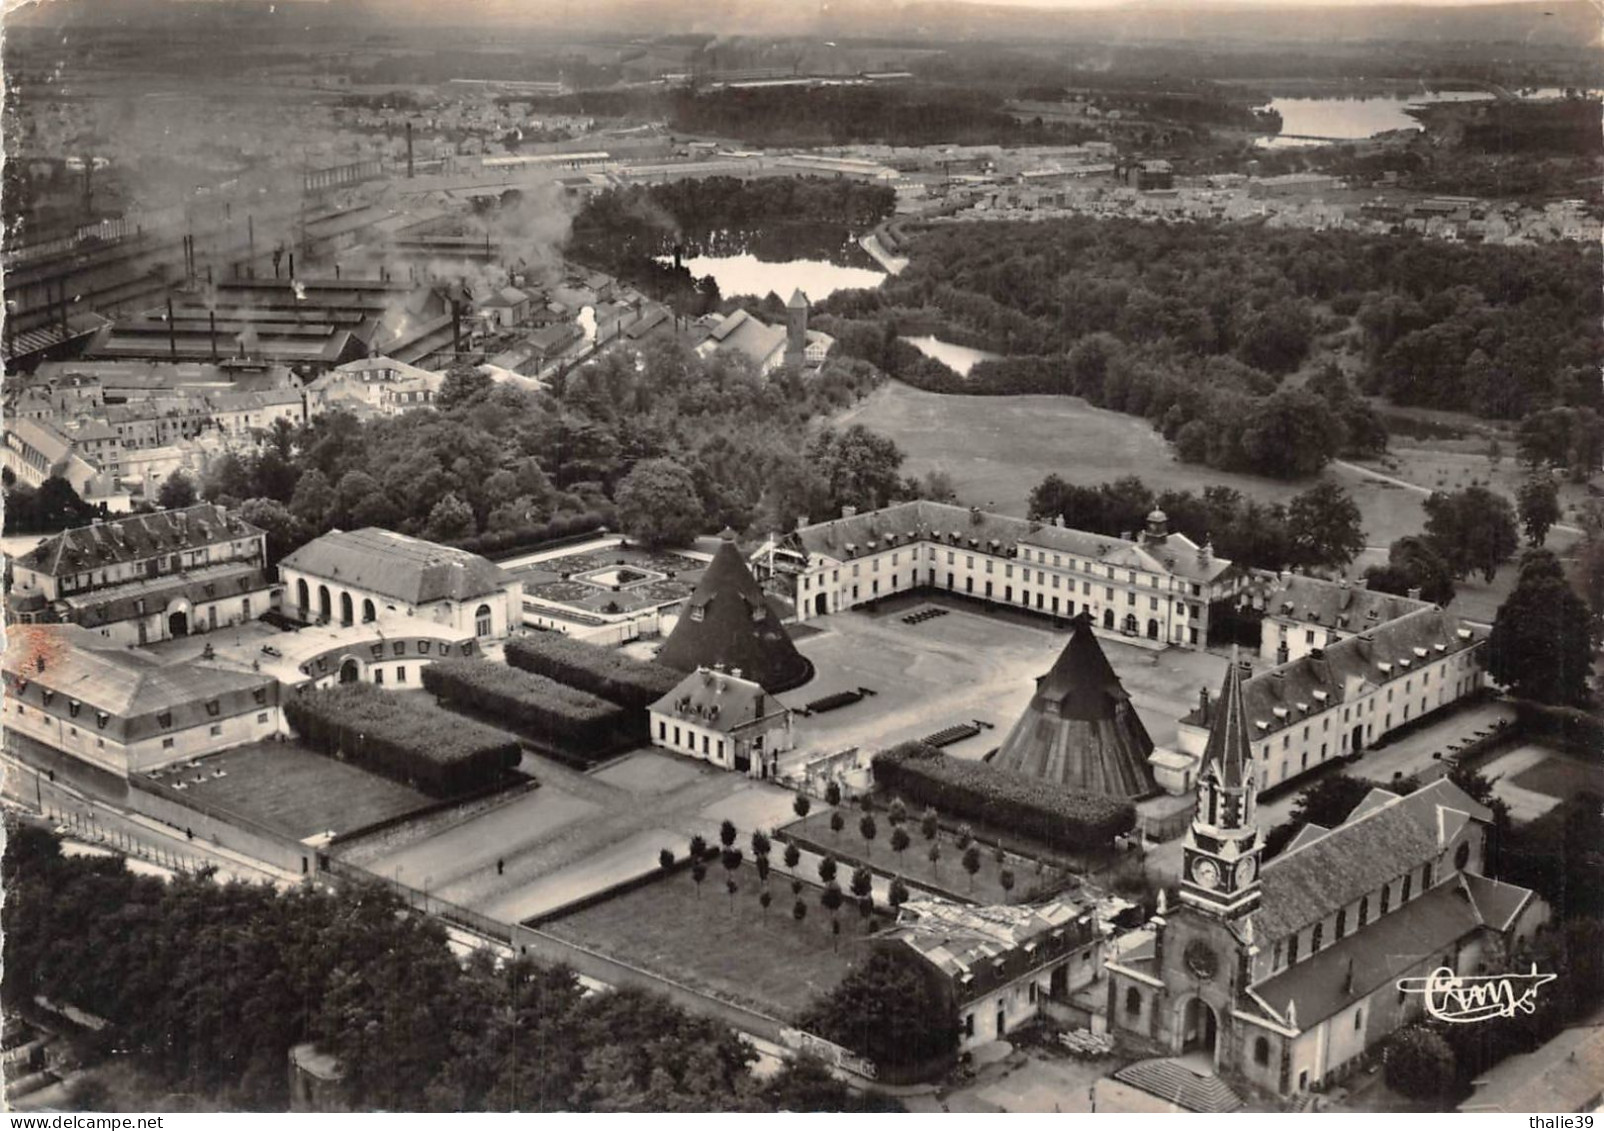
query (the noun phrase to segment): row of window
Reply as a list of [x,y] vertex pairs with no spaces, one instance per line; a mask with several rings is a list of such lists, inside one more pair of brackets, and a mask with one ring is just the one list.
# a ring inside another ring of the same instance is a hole
[[[1317,953],[1326,946],[1325,922],[1313,924],[1308,933],[1309,950],[1306,955],[1301,955],[1303,932],[1295,932],[1283,942],[1277,941],[1272,949],[1271,973],[1296,964],[1300,959]],[[1415,873],[1411,870],[1398,879],[1382,884],[1376,905],[1378,917],[1387,914],[1393,907],[1393,895],[1396,890],[1400,908],[1413,897]],[[1349,930],[1348,910],[1345,906],[1335,913],[1333,944],[1345,937]],[[1365,894],[1358,902],[1356,930],[1364,928],[1370,922],[1372,906],[1370,894]],[[1420,868],[1420,893],[1431,889],[1435,876],[1434,861],[1426,861]],[[1468,866],[1471,849],[1468,841],[1462,841],[1455,852],[1454,865],[1456,870],[1462,871]]]
[[[1185,594],[1189,589],[1192,597],[1201,597],[1202,585],[1173,580],[1169,586],[1161,585],[1160,577],[1143,573],[1141,582],[1136,570],[1124,570],[1125,578],[1123,584],[1135,586],[1145,583],[1150,589],[1170,589]],[[1084,572],[1118,582],[1115,566],[1104,566],[1100,572],[1095,564],[1088,561]],[[1036,570],[1036,582],[1047,585],[1049,575],[1052,589],[1059,587],[1061,577]],[[1030,548],[1021,548],[1021,556],[1027,561],[1035,560],[1045,565],[1048,555],[1043,551],[1036,551],[1034,560]],[[996,558],[982,554],[984,574],[993,574],[998,563]],[[946,565],[957,566],[957,551],[945,550]],[[976,555],[965,553],[964,568],[974,571]],[[872,572],[879,572],[883,558],[878,556],[868,559]],[[938,562],[938,551],[933,546],[926,549],[926,561]],[[1081,572],[1079,559],[1069,558],[1067,569],[1073,572]],[[1002,562],[1005,579],[1014,577],[1013,563]],[[1053,568],[1063,569],[1063,555],[1053,554],[1052,559]],[[890,565],[894,568],[899,564],[900,550],[890,554]],[[1082,580],[1082,595],[1091,595],[1091,582]],[[852,562],[852,577],[860,576],[861,562]],[[832,570],[831,583],[838,584],[840,580],[839,568]],[[805,574],[801,580],[801,590],[809,589],[809,579]],[[1031,581],[1030,569],[1022,569],[1023,581]],[[1105,587],[1107,599],[1113,600],[1113,588]],[[1073,592],[1075,581],[1070,578],[1066,587]],[[1133,592],[1128,598],[1133,605],[1136,597]],[[1153,608],[1158,608],[1157,598],[1153,598]],[[909,556],[917,562],[917,551]]]
[[[681,727],[677,725],[673,727],[673,747],[693,754],[697,753],[697,732],[686,729],[683,738]],[[715,757],[722,762],[725,755],[725,741],[721,738],[710,744],[710,737],[704,733],[700,735],[700,754],[705,757]],[[658,730],[658,739],[660,743],[668,745],[668,724],[660,719]]]

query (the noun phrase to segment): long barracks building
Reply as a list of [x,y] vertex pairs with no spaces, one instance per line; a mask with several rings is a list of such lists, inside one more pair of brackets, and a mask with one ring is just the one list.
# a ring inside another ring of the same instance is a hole
[[1166,515],[1154,510],[1142,535],[1123,539],[942,503],[918,500],[860,514],[847,507],[840,519],[800,526],[756,551],[754,564],[771,563],[773,572],[794,576],[798,621],[837,612],[899,592],[930,588],[1062,618],[1088,612],[1099,635],[1117,636],[1148,647],[1203,647],[1208,640],[1209,604],[1233,598],[1247,585],[1249,574],[1185,536],[1168,532]]

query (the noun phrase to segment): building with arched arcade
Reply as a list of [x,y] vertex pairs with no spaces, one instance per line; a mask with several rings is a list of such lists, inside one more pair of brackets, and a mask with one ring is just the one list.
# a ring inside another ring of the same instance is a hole
[[1196,812],[1184,843],[1178,906],[1160,905],[1147,926],[1117,939],[1108,962],[1107,1025],[1126,1054],[1151,1058],[1118,1073],[1121,1085],[1168,1099],[1192,1094],[1218,1105],[1222,1086],[1242,1097],[1254,1093],[1286,1103],[1335,1083],[1361,1067],[1364,1056],[1394,1031],[1423,1014],[1423,998],[1400,987],[1440,967],[1464,976],[1483,972],[1496,955],[1510,953],[1545,921],[1547,908],[1532,892],[1484,875],[1491,812],[1444,778],[1403,797],[1378,787],[1336,829],[1307,825],[1281,854],[1264,863],[1257,801],[1263,775],[1255,754],[1252,716],[1243,701],[1244,667],[1234,660],[1225,679],[1198,776]]
[[419,618],[483,640],[503,639],[522,616],[522,582],[484,558],[464,551],[374,527],[350,532],[335,531],[315,539],[285,557],[279,565],[285,611],[308,623],[346,626],[372,622],[387,614]]

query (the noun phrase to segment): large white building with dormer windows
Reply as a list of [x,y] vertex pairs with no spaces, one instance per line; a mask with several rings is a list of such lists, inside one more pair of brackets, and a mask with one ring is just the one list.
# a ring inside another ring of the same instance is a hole
[[1169,532],[1163,512],[1153,511],[1141,536],[1123,539],[942,503],[917,500],[859,514],[847,507],[839,519],[806,525],[763,546],[752,557],[753,563],[794,579],[798,621],[805,621],[902,592],[929,590],[959,594],[994,604],[1065,618],[1087,613],[1097,634],[1149,647],[1203,647],[1207,641],[1210,603],[1234,598],[1249,583],[1248,575],[1185,536]]
[[[1404,615],[1311,651],[1290,662],[1276,666],[1244,680],[1243,693],[1248,712],[1249,732],[1261,778],[1259,788],[1277,787],[1334,760],[1362,752],[1395,730],[1472,695],[1486,684],[1478,653],[1487,637],[1436,606],[1423,605]],[[1178,752],[1201,760],[1217,711],[1204,690],[1199,707],[1178,721]]]
[[1440,967],[1471,975],[1500,954],[1512,954],[1547,918],[1547,908],[1532,892],[1484,875],[1489,811],[1444,778],[1403,797],[1378,787],[1334,830],[1308,825],[1281,854],[1265,863],[1256,802],[1265,775],[1241,664],[1233,662],[1226,676],[1202,756],[1195,816],[1184,843],[1178,907],[1163,900],[1146,927],[1116,939],[1109,962],[1108,1025],[1125,1053],[1149,1057],[1115,1073],[1119,1085],[1197,1110],[1227,1110],[1251,1093],[1289,1104],[1354,1072],[1365,1054],[1399,1027],[1422,1016],[1423,999],[1399,986]]
[[13,620],[25,623],[68,622],[83,626],[119,644],[142,645],[185,635],[208,632],[254,619],[275,605],[277,591],[266,576],[265,532],[210,503],[190,507],[96,523],[57,534],[13,562],[13,584],[5,599]]

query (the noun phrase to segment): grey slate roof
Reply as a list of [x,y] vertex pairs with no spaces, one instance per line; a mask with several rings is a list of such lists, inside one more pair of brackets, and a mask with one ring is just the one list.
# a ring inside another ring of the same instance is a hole
[[203,503],[182,509],[132,516],[91,526],[74,528],[48,539],[18,560],[26,567],[57,577],[86,571],[104,565],[138,560],[164,553],[181,552],[262,535],[262,531],[216,505]]
[[373,527],[350,532],[335,531],[313,540],[284,558],[279,566],[358,589],[374,592],[415,606],[441,600],[464,601],[497,594],[517,579],[479,555]]
[[1436,857],[1469,819],[1488,820],[1491,814],[1444,778],[1401,798],[1377,788],[1345,822],[1321,836],[1308,838],[1264,865],[1262,872],[1263,900],[1255,919],[1255,930],[1263,940],[1274,941],[1312,924]]

